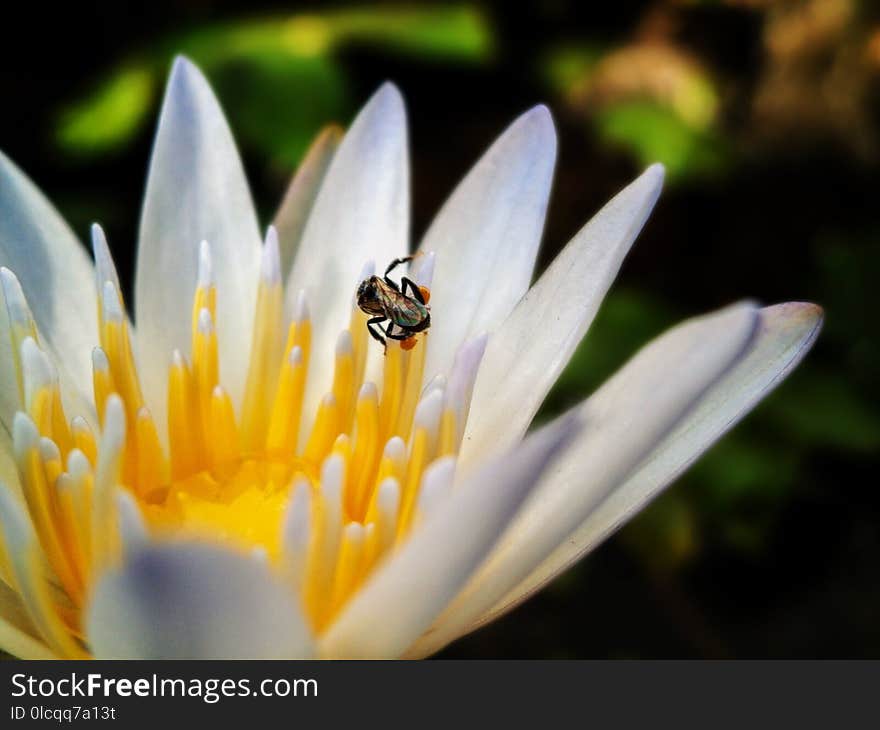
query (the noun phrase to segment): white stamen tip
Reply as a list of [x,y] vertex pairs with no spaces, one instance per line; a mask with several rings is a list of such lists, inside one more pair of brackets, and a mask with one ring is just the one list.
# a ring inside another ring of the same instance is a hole
[[7,308],[12,325],[29,326],[32,320],[29,308],[20,283],[14,273],[6,267],[0,268],[0,279]]
[[336,504],[341,499],[344,476],[344,461],[341,455],[337,454],[331,454],[324,462],[321,468],[321,491],[327,501],[332,504]]
[[224,390],[221,385],[216,385],[212,391],[212,397],[215,399],[220,400],[224,399],[226,394]]
[[299,479],[293,485],[293,496],[287,509],[283,525],[283,542],[286,550],[296,552],[303,551],[308,548],[310,537],[311,515],[311,487],[307,480]]
[[15,413],[13,420],[13,441],[15,453],[19,456],[29,449],[37,446],[40,438],[39,432],[33,420],[24,412],[19,411]]
[[393,436],[386,444],[383,455],[395,461],[402,461],[406,455],[406,445],[403,439],[398,436]]
[[72,492],[73,486],[73,481],[70,475],[63,471],[56,479],[55,487],[58,494],[63,495]]
[[22,341],[21,350],[21,360],[24,379],[25,403],[29,408],[35,396],[40,389],[51,386],[56,381],[56,373],[50,361],[31,337],[27,337]]
[[393,477],[388,477],[382,481],[378,488],[377,501],[377,506],[382,513],[396,515],[399,504],[400,492],[399,482]]
[[125,438],[125,413],[123,401],[116,393],[109,395],[106,402],[103,435],[101,443],[101,450],[107,449],[114,452],[122,448]]
[[267,230],[265,241],[262,251],[261,258],[261,277],[264,283],[268,285],[280,285],[281,281],[281,269],[279,243],[277,231],[274,226],[270,225]]
[[452,486],[456,461],[454,457],[448,456],[439,459],[430,465],[425,471],[422,478],[421,488],[419,494],[419,510],[426,515],[431,513],[449,494]]
[[73,479],[78,480],[91,472],[91,465],[85,454],[79,448],[74,448],[68,453],[67,462],[67,471]]
[[378,391],[376,386],[372,381],[367,381],[361,386],[358,397],[359,400],[378,400]]
[[414,419],[416,427],[432,430],[436,428],[439,422],[442,411],[443,403],[443,392],[439,390],[433,390],[425,396],[417,406]]
[[342,330],[337,341],[335,353],[337,357],[347,356],[353,353],[353,343],[350,331],[348,330]]
[[302,350],[300,346],[294,346],[291,350],[288,356],[288,360],[291,366],[296,366],[301,364],[303,360],[303,354]]
[[121,297],[118,289],[112,280],[105,280],[102,289],[102,297],[103,315],[105,320],[119,322],[123,321],[123,311]]
[[110,252],[105,233],[99,224],[93,223],[91,227],[91,236],[93,255],[95,261],[96,279],[98,287],[104,287],[104,282],[111,281],[119,290],[119,281],[115,266]]
[[438,390],[442,392],[447,388],[447,380],[446,376],[442,374],[439,374],[434,376],[424,389],[422,395],[422,399],[433,392]]
[[304,322],[310,319],[310,313],[307,300],[307,296],[305,290],[300,290],[297,296],[296,304],[294,312],[294,322]]
[[187,367],[187,362],[181,351],[178,349],[174,349],[172,352],[172,366],[176,368],[183,368]]
[[210,245],[207,240],[202,240],[199,245],[198,272],[197,284],[199,288],[209,288],[213,283],[213,275],[211,251]]
[[39,449],[41,457],[44,461],[61,461],[61,454],[58,446],[51,438],[45,437],[41,437],[39,441]]
[[92,351],[92,360],[93,370],[104,373],[108,373],[110,368],[109,360],[104,350],[100,347],[95,347]]
[[199,312],[197,327],[199,333],[206,336],[212,334],[214,328],[210,310],[206,308],[201,308]]

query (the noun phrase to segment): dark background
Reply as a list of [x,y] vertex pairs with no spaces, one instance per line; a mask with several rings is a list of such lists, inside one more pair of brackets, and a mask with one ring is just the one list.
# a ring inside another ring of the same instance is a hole
[[124,281],[133,281],[133,250],[153,125],[172,53],[192,55],[214,84],[240,145],[263,222],[267,222],[309,138],[328,120],[346,122],[382,80],[394,79],[408,101],[413,167],[414,237],[419,235],[456,182],[505,124],[534,103],[548,103],[558,124],[560,154],[541,262],[542,267],[594,211],[652,160],[668,166],[668,186],[590,334],[544,407],[547,415],[584,396],[647,339],[679,319],[749,296],[768,303],[808,299],[826,307],[826,328],[804,365],[768,400],[620,534],[516,612],[445,650],[442,657],[880,657],[880,508],[876,472],[880,430],[880,352],[875,292],[880,276],[880,214],[877,210],[880,148],[880,15],[867,0],[546,3],[368,4],[204,1],[187,2],[30,4],[5,20],[0,55],[0,146],[45,190],[84,239],[91,220],[104,223]]

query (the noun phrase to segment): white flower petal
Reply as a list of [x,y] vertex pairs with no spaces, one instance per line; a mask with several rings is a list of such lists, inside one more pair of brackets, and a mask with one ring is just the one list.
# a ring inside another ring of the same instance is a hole
[[[96,295],[93,267],[85,250],[65,221],[31,181],[4,155],[0,152],[0,264],[13,271],[21,285],[46,349],[54,359],[61,378],[66,407],[83,415],[92,415],[87,404],[91,390],[90,352],[97,340]],[[13,371],[9,348],[8,316],[0,294],[0,383],[15,383],[7,377]],[[15,387],[4,387],[0,396],[0,416],[5,424],[14,412],[18,397]]]
[[436,624],[434,630],[409,653],[419,655],[432,652],[467,631],[476,620],[536,568],[588,515],[597,503],[633,471],[691,409],[699,397],[739,359],[754,336],[759,322],[758,312],[751,304],[740,304],[678,326],[647,345],[593,395],[577,408],[586,425],[582,433],[554,464],[493,553]]
[[293,594],[272,575],[264,563],[225,549],[197,543],[166,543],[149,546],[133,553],[123,566],[102,576],[92,594],[87,622],[87,636],[94,655],[99,658],[130,659],[184,659],[307,658],[313,654],[311,637]]
[[448,372],[458,346],[468,337],[495,329],[507,316],[529,287],[541,238],[556,156],[556,134],[547,107],[538,106],[518,118],[494,143],[454,191],[437,216],[425,236],[419,249],[436,254],[435,273],[431,290],[432,324],[429,338],[425,373],[429,379],[438,373]]
[[810,349],[821,327],[823,311],[815,305],[804,303],[787,303],[761,309],[758,333],[745,355],[724,377],[705,394],[694,409],[643,462],[638,471],[612,492],[589,516],[539,567],[481,618],[480,623],[487,621],[519,604],[610,536],[674,480],[784,379]]
[[662,166],[654,165],[605,205],[566,246],[490,339],[477,379],[460,462],[465,465],[478,454],[488,439],[500,450],[508,448],[521,438],[544,399],[588,329],[627,252],[646,221],[660,193],[664,174]]
[[213,256],[213,277],[217,287],[217,314],[219,351],[224,387],[237,404],[242,397],[248,362],[261,242],[254,209],[238,153],[222,111],[205,78],[187,59],[176,59],[166,90],[152,155],[141,221],[135,293],[135,313],[142,384],[160,434],[165,434],[167,376],[173,349],[188,353],[191,340],[191,309],[198,273],[200,241],[208,240]]
[[409,540],[359,592],[321,639],[319,652],[322,657],[370,658],[396,658],[423,632],[457,592],[495,543],[550,460],[570,439],[577,429],[576,421],[571,419],[538,431],[523,442],[515,452],[489,463],[454,488],[452,495],[428,515]]
[[[329,389],[332,381],[334,345],[340,331],[348,326],[353,299],[364,264],[371,259],[383,267],[408,251],[409,219],[409,178],[406,121],[403,101],[397,88],[387,82],[380,88],[357,116],[333,157],[305,228],[286,287],[288,311],[293,311],[299,292],[305,290],[312,321],[312,347],[304,406],[305,417],[312,418],[320,400]],[[366,380],[376,381],[373,371],[381,358],[380,348],[372,348],[372,364],[368,366]]]
[[281,258],[281,270],[285,276],[290,272],[310,213],[331,162],[335,154],[343,134],[342,130],[334,125],[322,131],[314,141],[299,166],[287,190],[274,219],[274,224],[278,232]]

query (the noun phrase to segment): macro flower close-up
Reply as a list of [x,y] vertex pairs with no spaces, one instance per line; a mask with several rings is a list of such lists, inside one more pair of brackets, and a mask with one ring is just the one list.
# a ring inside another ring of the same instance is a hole
[[167,83],[151,157],[139,227],[134,295],[127,301],[102,227],[90,228],[92,255],[25,173],[0,153],[0,277],[6,306],[0,315],[0,650],[28,658],[423,658],[518,606],[610,536],[673,481],[782,380],[809,350],[823,322],[820,306],[797,301],[764,306],[746,300],[686,321],[647,343],[599,388],[564,414],[532,424],[539,409],[583,338],[661,192],[665,168],[654,163],[600,209],[535,278],[556,161],[556,134],[549,109],[535,106],[510,123],[452,192],[419,241],[411,241],[409,141],[402,93],[388,82],[373,94],[345,131],[330,126],[313,141],[273,218],[259,222],[236,146],[217,99],[197,66],[179,56]]

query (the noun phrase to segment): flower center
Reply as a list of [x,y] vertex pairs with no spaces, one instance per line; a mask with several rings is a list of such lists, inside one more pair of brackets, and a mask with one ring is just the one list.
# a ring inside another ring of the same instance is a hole
[[[316,630],[322,630],[373,570],[449,488],[475,376],[485,338],[464,344],[448,379],[439,376],[423,388],[426,343],[424,334],[414,346],[388,341],[380,384],[364,381],[369,340],[365,315],[353,304],[349,326],[337,339],[332,387],[312,415],[303,408],[311,348],[311,321],[303,295],[286,327],[277,243],[271,229],[264,251],[245,391],[239,409],[223,387],[215,324],[217,292],[211,274],[210,248],[201,244],[198,286],[193,299],[191,357],[174,351],[168,373],[167,434],[164,438],[143,398],[123,304],[115,275],[98,254],[100,344],[93,352],[93,387],[100,437],[81,414],[68,421],[55,367],[39,346],[36,328],[16,279],[9,271],[2,272],[24,409],[16,415],[14,443],[25,499],[48,562],[74,608],[69,623],[74,629],[92,583],[102,569],[119,561],[133,535],[141,530],[163,537],[217,540],[267,560],[298,592]],[[430,266],[424,266],[419,286],[428,285]]]

